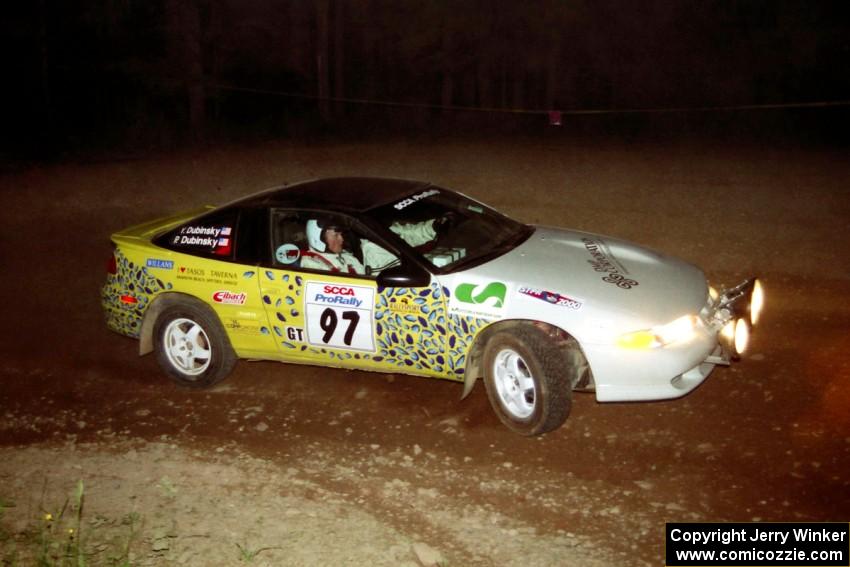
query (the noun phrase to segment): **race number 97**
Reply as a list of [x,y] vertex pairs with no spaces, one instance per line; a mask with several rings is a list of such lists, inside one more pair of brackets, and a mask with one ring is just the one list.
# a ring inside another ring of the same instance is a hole
[[306,327],[308,343],[314,346],[374,352],[373,319],[375,289],[371,287],[327,282],[308,282],[306,286],[305,309]]
[[[329,344],[337,330],[339,320],[336,311],[331,308],[326,308],[322,313],[320,319],[320,326],[324,333],[321,340],[326,344]],[[347,326],[342,337],[345,346],[351,346],[354,333],[360,320],[360,316],[355,310],[350,311],[343,311],[341,314],[342,319],[348,322]]]

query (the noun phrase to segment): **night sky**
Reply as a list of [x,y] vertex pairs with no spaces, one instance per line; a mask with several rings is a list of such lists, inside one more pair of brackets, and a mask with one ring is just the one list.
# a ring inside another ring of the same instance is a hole
[[[670,124],[670,116],[686,114],[690,124],[732,124],[764,118],[806,124],[826,138],[840,139],[850,97],[850,6],[847,2],[709,1],[564,1],[234,0],[38,0],[16,7],[4,21],[4,34],[11,47],[10,76],[17,78],[6,87],[3,156],[42,156],[82,149],[159,149],[212,140],[293,137],[331,130],[357,135],[380,127],[410,129],[543,128],[551,109],[587,128],[630,122],[631,129]],[[776,105],[803,105],[795,109],[775,109]]]

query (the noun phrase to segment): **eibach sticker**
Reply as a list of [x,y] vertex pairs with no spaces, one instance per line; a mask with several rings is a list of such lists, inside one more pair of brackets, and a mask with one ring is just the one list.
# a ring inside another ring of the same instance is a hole
[[247,300],[247,293],[243,292],[233,292],[226,290],[221,290],[213,293],[212,295],[212,299],[215,303],[235,305],[244,305]]
[[563,295],[559,293],[526,286],[522,286],[518,289],[518,293],[523,295],[541,300],[551,304],[566,307],[570,309],[577,310],[581,309],[583,302]]

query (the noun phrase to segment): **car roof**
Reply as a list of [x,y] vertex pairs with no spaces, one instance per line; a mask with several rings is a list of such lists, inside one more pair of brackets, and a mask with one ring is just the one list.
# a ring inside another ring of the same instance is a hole
[[426,182],[400,179],[361,177],[339,177],[318,179],[271,189],[239,200],[231,205],[246,207],[292,207],[344,212],[360,212],[396,200],[416,191],[429,187],[430,183]]

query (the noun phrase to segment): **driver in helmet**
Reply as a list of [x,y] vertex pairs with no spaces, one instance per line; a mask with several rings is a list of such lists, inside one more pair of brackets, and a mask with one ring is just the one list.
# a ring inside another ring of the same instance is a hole
[[329,221],[322,222],[316,219],[307,220],[306,227],[307,238],[310,250],[302,256],[301,267],[310,269],[355,274],[365,274],[364,266],[351,252],[345,249],[344,227]]

